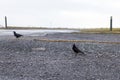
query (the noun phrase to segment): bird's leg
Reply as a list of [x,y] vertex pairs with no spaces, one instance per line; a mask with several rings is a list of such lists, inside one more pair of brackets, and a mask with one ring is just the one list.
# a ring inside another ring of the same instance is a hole
[[77,57],[78,53],[74,53],[74,57]]

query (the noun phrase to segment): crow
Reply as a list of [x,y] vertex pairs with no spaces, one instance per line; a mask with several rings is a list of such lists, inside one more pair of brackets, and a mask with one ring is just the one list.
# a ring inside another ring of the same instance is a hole
[[19,38],[24,35],[19,34],[14,31],[13,30],[14,36],[17,38]]
[[84,54],[84,52],[83,52],[77,48],[75,44],[73,44],[72,49],[76,54],[77,55],[79,53]]

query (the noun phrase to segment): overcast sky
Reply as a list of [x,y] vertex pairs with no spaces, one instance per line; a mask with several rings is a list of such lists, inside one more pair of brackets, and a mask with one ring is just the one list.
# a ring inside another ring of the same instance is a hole
[[99,27],[100,28],[105,27],[109,27],[109,22],[110,16],[113,16],[113,27],[120,27],[120,0],[0,0],[0,25],[3,25],[4,27],[4,17],[7,16],[8,21],[8,25],[13,26],[24,26],[29,27],[27,26],[34,27],[32,26],[51,27],[60,27],[79,28],[95,28]]

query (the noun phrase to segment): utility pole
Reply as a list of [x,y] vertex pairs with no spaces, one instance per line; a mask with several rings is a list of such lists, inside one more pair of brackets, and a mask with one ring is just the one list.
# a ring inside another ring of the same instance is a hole
[[112,15],[110,18],[110,31],[112,31]]
[[7,30],[7,17],[5,15],[5,27]]

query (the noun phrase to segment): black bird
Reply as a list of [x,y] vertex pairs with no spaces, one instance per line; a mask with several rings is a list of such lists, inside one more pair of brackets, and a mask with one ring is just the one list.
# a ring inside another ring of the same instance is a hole
[[77,48],[75,44],[74,43],[72,49],[76,54],[77,55],[79,53],[84,54],[84,52],[83,52]]
[[17,38],[19,38],[24,35],[19,34],[14,31],[13,30],[14,36]]

